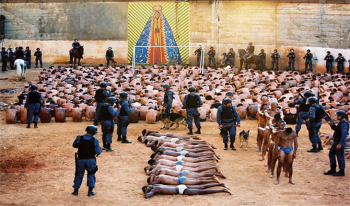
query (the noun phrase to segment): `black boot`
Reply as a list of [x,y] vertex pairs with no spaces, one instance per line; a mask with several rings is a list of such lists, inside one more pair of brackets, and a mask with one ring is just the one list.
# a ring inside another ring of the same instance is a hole
[[196,132],[193,133],[197,134],[201,134],[200,128],[198,128]]
[[97,193],[93,192],[93,188],[91,187],[89,187],[88,196],[90,197],[96,195],[96,194]]
[[130,141],[128,141],[126,136],[123,136],[122,139],[122,143],[133,143]]
[[226,143],[224,143],[225,147],[224,145],[224,150],[228,150],[228,144]]
[[340,169],[339,171],[333,174],[333,176],[345,176],[345,174],[344,169]]
[[236,148],[234,147],[234,143],[230,143],[230,148],[235,151],[236,151]]
[[78,196],[78,190],[80,189],[74,189],[74,192],[73,190],[72,195]]
[[34,124],[34,128],[38,128],[37,123],[36,121]]
[[296,131],[296,135],[298,138],[298,135],[299,131]]
[[193,135],[192,129],[191,128],[187,134],[188,135]]
[[332,174],[336,173],[336,167],[334,166],[335,167],[332,166],[330,170],[326,172],[324,172],[324,175],[334,175]]
[[98,121],[94,121],[94,124],[92,125],[98,126],[99,125]]
[[322,143],[318,143],[318,149],[317,147],[318,151],[324,150],[323,149]]
[[113,152],[115,150],[112,149],[110,144],[107,144],[106,148],[106,152]]
[[308,152],[317,153],[318,151],[317,145],[315,144],[311,146],[313,147],[313,148],[309,150],[306,151]]
[[122,141],[122,138],[120,134],[118,134],[118,138],[117,141]]
[[26,128],[30,128],[30,124],[29,122]]

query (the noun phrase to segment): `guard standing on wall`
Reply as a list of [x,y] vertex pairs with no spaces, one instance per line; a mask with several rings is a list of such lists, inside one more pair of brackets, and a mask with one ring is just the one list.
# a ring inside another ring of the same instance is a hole
[[94,119],[94,125],[98,126],[98,122],[100,111],[101,106],[105,104],[106,102],[107,97],[110,97],[111,95],[111,91],[108,92],[106,89],[107,88],[107,84],[104,82],[103,81],[100,85],[100,89],[97,89],[95,93],[95,98],[94,96],[96,103],[96,113]]
[[110,60],[112,60],[114,57],[114,53],[112,49],[112,47],[108,47],[108,50],[106,51],[106,55],[105,55],[107,63],[106,66],[107,68],[109,66]]
[[311,54],[309,49],[308,48],[307,52],[303,58],[305,59],[305,74],[309,68],[311,72],[313,71],[312,66],[312,61],[313,57],[312,52]]
[[[26,101],[25,106],[27,109],[27,124],[28,124],[26,128],[30,128],[30,125],[33,119],[34,124],[34,128],[38,128],[37,125],[39,118],[40,108],[42,104],[41,93],[37,91],[37,86],[33,84],[30,89],[31,91],[28,93]],[[33,118],[33,114],[34,116],[34,121]]]
[[166,84],[164,85],[163,86],[164,90],[165,88],[164,98],[163,102],[164,101],[163,105],[165,108],[165,112],[166,114],[170,114],[171,112],[172,105],[174,93],[171,91],[170,90],[170,85]]
[[330,53],[330,51],[327,51],[327,55],[325,56],[324,60],[326,60],[326,72],[331,74],[331,75],[333,74],[332,67],[332,63],[333,65],[334,58]]
[[187,90],[191,93],[187,95],[186,95],[183,102],[183,105],[186,109],[188,126],[189,132],[186,134],[193,135],[193,117],[197,128],[196,134],[201,134],[201,130],[200,132],[201,127],[199,117],[198,106],[199,108],[202,104],[202,102],[200,98],[195,92],[196,91],[195,87],[192,86]]
[[234,53],[233,48],[230,48],[230,49],[227,55],[228,57],[228,59],[230,63],[230,67],[232,68],[236,65],[234,65],[235,57],[235,51]]
[[292,69],[292,71],[295,71],[295,60],[296,56],[293,49],[290,49],[290,53],[286,56],[289,58],[288,65],[288,70]]
[[335,60],[337,63],[337,73],[341,73],[344,74],[344,62],[346,61],[344,57],[343,57],[341,53],[339,53],[337,58]]
[[132,143],[132,142],[127,140],[127,128],[129,124],[129,116],[130,110],[129,105],[127,99],[128,95],[126,92],[122,92],[120,95],[120,99],[121,99],[118,111],[117,110],[118,120],[117,124],[118,128],[117,127],[118,140],[116,141],[122,141],[122,143]]
[[202,53],[202,48],[200,44],[199,47],[195,52],[195,55],[197,55],[197,66],[199,67],[200,66],[200,62]]
[[1,55],[2,61],[2,71],[7,71],[6,67],[7,68],[8,55],[8,52],[7,52],[5,47],[2,47]]
[[210,47],[210,49],[207,54],[208,54],[209,58],[209,66],[208,64],[209,68],[211,66],[211,62],[213,62],[214,67],[216,70],[215,55],[216,53],[213,47]]
[[85,171],[87,171],[87,186],[89,187],[88,194],[89,197],[97,194],[92,190],[95,186],[95,180],[96,182],[95,173],[97,172],[98,168],[96,164],[96,158],[101,154],[101,150],[98,139],[94,137],[98,132],[97,126],[91,125],[86,127],[86,135],[78,135],[73,144],[73,148],[78,148],[78,152],[76,154],[75,160],[76,168],[73,188],[75,190],[71,193],[76,196],[78,195],[78,191],[82,183]]
[[27,46],[25,51],[25,55],[27,67],[29,70],[31,67],[31,51],[29,47],[30,46]]
[[276,50],[275,48],[274,53],[271,54],[272,61],[272,65],[271,67],[272,71],[274,69],[274,65],[276,65],[276,69],[278,70],[279,68],[278,63],[280,56],[277,52],[277,48]]
[[37,48],[37,50],[34,54],[35,57],[36,55],[35,63],[36,61],[36,68],[38,68],[38,60],[40,63],[40,68],[42,68],[42,51],[41,53],[40,48]]

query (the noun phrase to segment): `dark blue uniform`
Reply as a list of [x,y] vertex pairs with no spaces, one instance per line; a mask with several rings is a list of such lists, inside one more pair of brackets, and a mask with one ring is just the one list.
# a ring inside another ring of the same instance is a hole
[[112,139],[115,126],[114,117],[118,116],[117,115],[117,113],[114,109],[110,104],[106,104],[102,106],[101,105],[99,117],[101,122],[102,137],[103,145],[104,148],[110,148],[110,144],[112,143]]
[[232,69],[235,65],[234,66],[235,56],[235,52],[234,51],[230,52],[232,51],[228,52],[228,55],[227,56],[231,67]]
[[303,97],[305,98],[296,99],[294,102],[294,104],[299,105],[298,117],[296,126],[295,127],[296,133],[298,134],[301,129],[302,124],[305,124],[308,129],[308,125],[306,121],[309,117],[309,115],[310,105],[308,105],[306,104],[307,98]]
[[[40,108],[42,104],[41,93],[37,91],[32,91],[28,93],[25,106],[27,109],[27,122],[28,124],[32,123],[32,119],[34,123],[38,123],[39,117]],[[33,118],[33,114],[34,116],[34,121]]]
[[271,57],[272,59],[272,64],[271,69],[275,68],[274,67],[275,64],[276,66],[277,71],[279,68],[278,63],[278,59],[279,61],[280,55],[277,53],[272,53]]
[[222,61],[225,67],[226,66],[227,66],[229,62],[228,57],[227,55],[224,55],[223,61]]
[[129,124],[129,118],[130,108],[128,103],[126,100],[122,99],[120,104],[121,106],[121,107],[117,112],[118,119],[117,126],[118,126],[117,130],[117,134],[123,136],[127,137],[127,128]]
[[75,52],[77,48],[81,47],[81,46],[79,42],[73,42],[72,45],[73,49],[72,50],[73,54]]
[[42,52],[40,51],[36,51],[34,54],[35,57],[36,55],[35,63],[36,61],[36,69],[38,66],[38,60],[40,63],[42,69]]
[[334,60],[337,62],[337,73],[344,73],[344,62],[346,61],[344,57],[340,56],[342,57],[338,57]]
[[96,90],[95,94],[96,108],[96,113],[94,118],[94,122],[97,123],[97,121],[99,118],[100,111],[100,107],[106,103],[106,101],[107,97],[111,96],[111,92],[109,92],[105,89],[101,89],[103,88]]
[[326,55],[324,59],[326,62],[326,72],[332,74],[333,74],[332,68],[333,60],[334,62],[334,57],[331,55]]
[[10,50],[9,54],[10,66],[11,69],[14,69],[15,53],[14,52]]
[[[339,169],[344,170],[345,168],[345,158],[344,149],[346,145],[346,139],[348,134],[349,128],[349,124],[344,118],[342,121],[337,124],[339,125],[332,125],[331,128],[335,131],[333,135],[334,140],[330,150],[329,152],[330,166],[330,167],[335,169],[337,164],[336,161],[337,157]],[[341,144],[341,147],[338,151],[336,148],[338,144]]]
[[209,58],[209,66],[208,64],[209,68],[211,66],[211,62],[213,62],[214,68],[216,68],[215,58],[215,54],[216,54],[215,50],[209,50],[207,54],[208,54]]
[[30,69],[31,63],[31,50],[25,50],[25,56],[26,60],[27,68]]
[[197,55],[197,66],[200,66],[200,62],[202,53],[202,49],[200,48],[195,51],[195,55]]
[[2,52],[1,50],[2,64],[2,71],[6,71],[8,58],[8,52],[3,50]]
[[78,158],[76,161],[76,171],[75,175],[73,188],[78,189],[80,188],[84,175],[86,169],[87,172],[87,183],[88,187],[94,188],[96,179],[95,178],[95,174],[97,170],[96,159],[96,154],[97,156],[101,154],[101,150],[100,148],[98,139],[97,139],[90,135],[84,134],[86,135],[81,136],[77,136],[77,137],[73,143],[73,147],[78,149]]
[[17,59],[21,59],[25,60],[25,52],[23,50],[19,49],[15,51],[15,61]]
[[310,142],[311,142],[313,146],[319,145],[320,148],[322,145],[321,139],[320,138],[318,134],[321,126],[322,124],[322,120],[324,117],[327,121],[331,121],[331,120],[327,115],[325,118],[325,113],[323,107],[323,106],[316,104],[312,106],[311,106],[309,110],[309,125],[308,123],[309,136]]
[[114,54],[113,50],[107,50],[106,53],[105,57],[106,57],[107,64],[106,65],[108,68],[110,60],[114,58]]
[[228,107],[222,106],[219,107],[217,113],[217,123],[220,125],[225,126],[221,129],[221,133],[223,138],[223,143],[227,144],[228,142],[228,135],[230,135],[230,143],[234,143],[235,141],[236,131],[236,127],[232,125],[240,124],[240,118],[234,106],[233,107],[232,105]]
[[266,68],[266,53],[259,53],[259,57],[261,58],[260,67],[264,69]]
[[201,106],[203,104],[199,96],[193,93],[194,94],[189,94],[185,96],[183,103],[184,107],[185,105],[187,116],[188,128],[191,132],[193,128],[193,119],[194,117],[195,125],[199,130],[201,127],[199,117],[198,109],[197,108]]
[[290,52],[287,56],[289,58],[288,65],[288,70],[293,69],[291,70],[295,71],[295,60],[296,56],[294,52]]
[[173,94],[174,95],[172,91],[166,91],[164,95],[164,99],[165,111],[166,114],[169,114],[172,107],[173,98]]
[[304,57],[303,57],[305,60],[305,72],[307,72],[308,68],[309,68],[311,72],[313,71],[312,66],[312,60],[313,56],[312,53],[306,53]]

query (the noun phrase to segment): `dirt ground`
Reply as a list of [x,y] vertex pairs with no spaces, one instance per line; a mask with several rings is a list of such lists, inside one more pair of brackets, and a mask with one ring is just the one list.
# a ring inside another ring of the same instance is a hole
[[[223,193],[202,196],[156,195],[149,199],[145,199],[141,189],[146,183],[147,177],[143,169],[152,153],[150,149],[136,140],[143,129],[159,130],[161,123],[151,125],[144,122],[129,125],[128,138],[134,142],[130,144],[122,144],[115,141],[111,146],[116,150],[112,153],[102,153],[97,159],[99,170],[96,175],[97,182],[95,190],[98,194],[93,197],[87,198],[86,175],[78,197],[71,195],[75,168],[74,163],[74,152],[77,150],[71,147],[76,136],[84,133],[85,126],[93,123],[84,121],[77,123],[68,118],[66,123],[57,123],[53,121],[49,123],[38,123],[39,129],[26,129],[26,124],[5,124],[5,112],[1,110],[0,115],[0,170],[0,205],[163,205],[324,205],[348,205],[350,201],[350,170],[346,168],[346,177],[338,177],[326,176],[322,173],[329,169],[328,148],[316,154],[306,152],[310,147],[306,128],[303,126],[299,139],[299,148],[294,164],[294,179],[296,185],[289,184],[287,178],[282,177],[279,185],[273,185],[275,179],[270,179],[263,162],[258,161],[260,155],[255,148],[256,142],[257,124],[256,120],[242,120],[238,133],[243,129],[250,130],[250,138],[248,152],[243,149],[224,151],[223,146],[216,123],[207,121],[202,123],[202,133],[201,138],[212,143],[217,147],[216,152],[221,156],[220,169],[228,179],[221,179],[233,192],[233,196]],[[24,82],[14,82],[14,71],[0,74],[0,89],[9,88],[23,88]],[[18,94],[0,95],[0,102],[13,102]],[[26,79],[36,82],[39,71],[31,69]],[[187,131],[181,129],[169,131],[183,136]],[[330,132],[329,125],[323,124],[321,131]],[[345,162],[349,168],[350,162],[348,158]],[[97,135],[101,142],[101,132]],[[239,147],[237,140],[235,146]]]

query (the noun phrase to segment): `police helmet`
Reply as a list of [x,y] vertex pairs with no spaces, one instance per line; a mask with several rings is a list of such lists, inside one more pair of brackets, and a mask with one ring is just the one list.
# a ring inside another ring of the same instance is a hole
[[112,49],[112,47],[108,47],[108,49]]
[[18,49],[23,49],[23,47],[21,46],[19,46]]
[[29,48],[29,46],[26,46],[26,48]]
[[111,104],[112,105],[117,101],[116,98],[112,97],[111,97],[107,99],[107,102]]
[[346,115],[345,111],[341,110],[336,113],[337,116],[346,117]]
[[30,88],[32,90],[36,90],[37,88],[38,87],[34,84],[32,84]]
[[249,45],[252,45],[254,43],[250,42],[249,41]]
[[120,98],[127,98],[128,94],[126,92],[122,92],[121,94],[120,92]]
[[340,53],[337,54],[340,56],[342,56],[342,54]]
[[309,97],[313,96],[312,92],[308,90],[309,91],[305,91],[304,93],[304,97]]
[[293,52],[294,50],[295,49],[291,49],[289,50]]
[[310,49],[306,50],[309,52],[310,52]]
[[74,39],[74,41],[78,41],[78,39]]
[[196,91],[195,87],[191,86],[192,87],[189,87],[188,91],[191,92],[195,92]]
[[164,87],[162,88],[170,89],[170,85],[166,84],[162,86]]
[[3,50],[7,48],[3,47],[2,47]]
[[227,91],[226,96],[233,96],[234,95],[233,92],[228,92]]
[[227,98],[223,100],[223,104],[231,104],[232,102],[232,100],[228,98]]
[[38,50],[40,50],[40,48],[35,49]]
[[308,99],[308,103],[310,104],[317,103],[317,98],[313,97],[312,97]]
[[226,55],[226,52],[224,52],[223,55]]
[[102,88],[106,88],[107,87],[107,83],[103,82],[100,84],[101,89]]
[[90,134],[94,135],[98,133],[98,131],[97,127],[93,125],[88,125],[90,126],[87,126],[85,131]]

